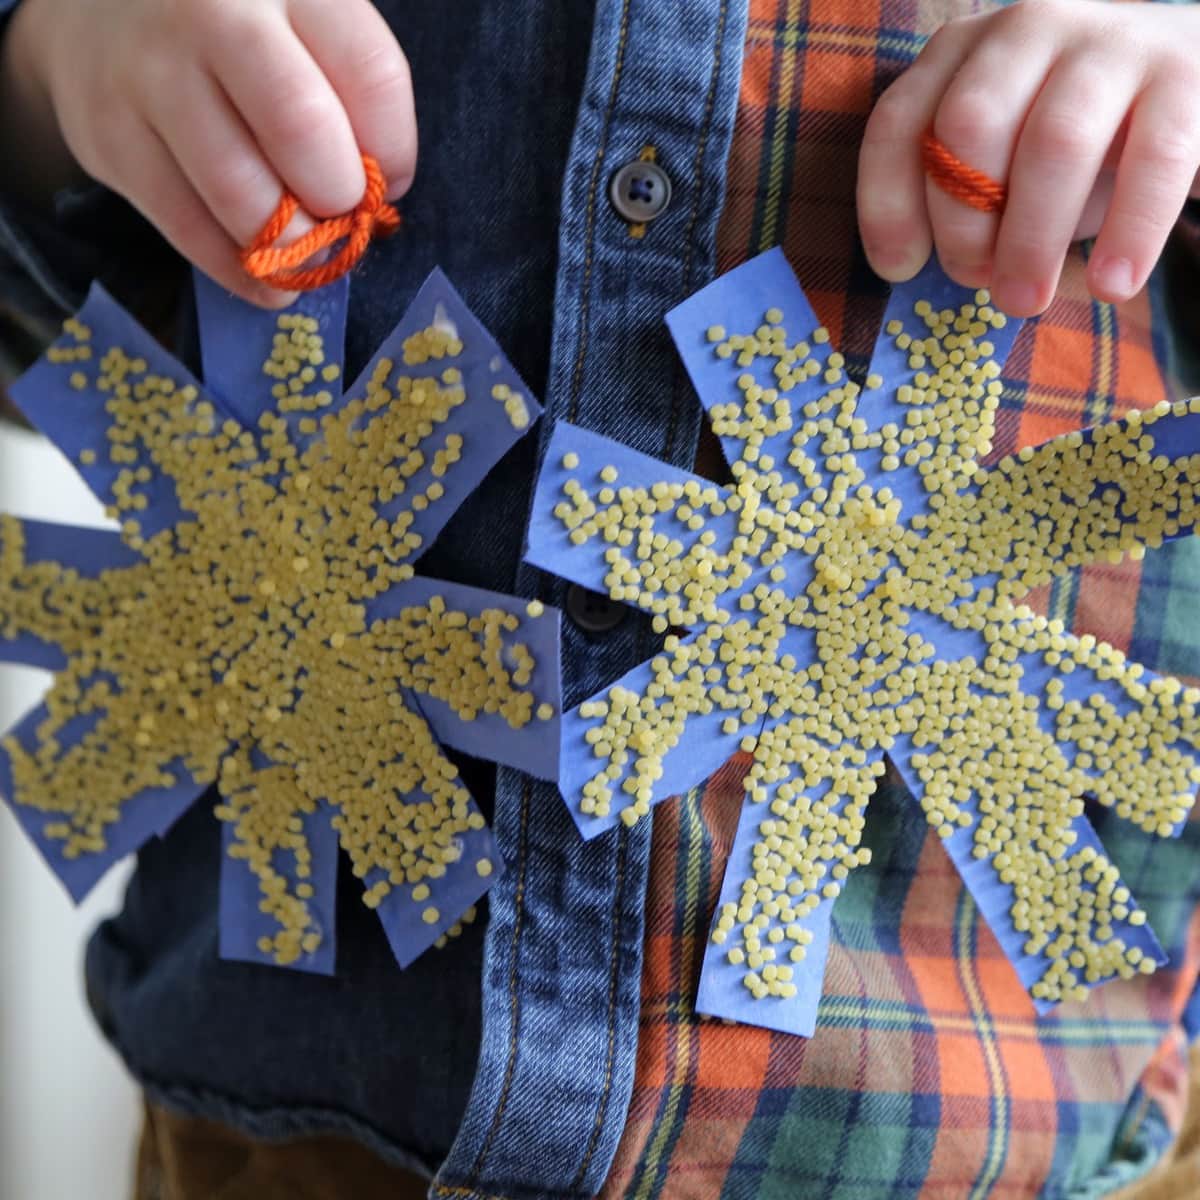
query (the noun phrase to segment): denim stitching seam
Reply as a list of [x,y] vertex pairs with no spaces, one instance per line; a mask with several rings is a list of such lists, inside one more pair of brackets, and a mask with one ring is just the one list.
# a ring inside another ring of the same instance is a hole
[[628,40],[629,20],[632,0],[624,0],[622,8],[613,78],[594,161],[585,216],[584,241],[585,245],[584,274],[580,290],[579,347],[573,369],[568,404],[568,421],[575,421],[582,380],[583,367],[588,345],[588,322],[590,311],[589,289],[594,259],[595,214],[600,174],[607,151],[608,136],[624,66],[624,56]]
[[[581,288],[580,343],[573,374],[569,405],[569,420],[574,417],[587,342],[588,292],[592,270],[596,199],[600,173],[606,152],[608,134],[623,69],[625,48],[628,40],[629,17],[632,0],[625,0],[622,10],[613,80],[603,118],[602,130],[594,161],[585,219],[585,253],[584,276]],[[516,981],[516,966],[520,946],[526,863],[529,785],[526,781],[522,802],[517,913],[512,942],[510,969],[510,1001],[511,1021],[509,1055],[500,1096],[491,1126],[474,1164],[468,1180],[469,1190],[474,1188],[506,1112],[516,1065],[520,1005]],[[472,1190],[441,1193],[451,1195],[473,1195]]]
[[[719,11],[716,32],[716,42],[713,54],[713,70],[711,75],[693,170],[695,184],[691,213],[684,245],[684,257],[682,281],[685,294],[690,288],[695,232],[699,222],[702,190],[701,181],[715,109],[716,94],[722,67],[722,55],[729,0],[722,0]],[[682,404],[690,404],[692,398],[680,395],[681,372],[676,371],[677,384],[666,441],[666,461],[673,461],[675,437],[677,433]]]
[[528,818],[530,803],[530,782],[526,778],[523,783],[518,858],[518,879],[515,900],[516,913],[510,955],[510,1041],[508,1059],[500,1096],[491,1126],[472,1168],[468,1183],[473,1188],[480,1175],[484,1162],[502,1122],[506,1110],[516,1066],[520,1009],[520,1003],[517,985],[517,967],[520,937],[522,931],[528,844]]
[[626,863],[628,855],[629,835],[623,832],[620,836],[615,887],[617,904],[614,916],[610,964],[608,1027],[608,1037],[603,1088],[587,1150],[578,1172],[572,1184],[573,1189],[578,1190],[582,1185],[599,1141],[606,1118],[611,1089],[616,1043],[616,1027],[615,1014],[620,962],[620,930],[622,922],[622,904]]
[[[700,182],[715,110],[715,99],[721,71],[723,42],[729,0],[722,0],[717,20],[712,72],[707,92],[693,170],[696,183],[685,241],[682,279],[685,289],[690,279],[694,250],[694,235],[699,222],[701,192]],[[605,1068],[604,1087],[587,1152],[572,1186],[577,1189],[582,1185],[602,1133],[611,1094],[616,1037],[615,1009],[619,968],[619,934],[621,918],[619,908],[614,925],[609,995],[609,1034]],[[592,220],[601,152],[598,156],[594,171],[588,213],[588,235],[584,300],[586,304],[586,284],[590,277],[592,250]],[[673,406],[665,444],[665,454],[672,457],[682,404],[677,387]],[[628,837],[621,837],[615,898],[620,904],[624,887]],[[577,393],[586,345],[586,335],[581,344],[573,385],[572,404]],[[624,26],[629,7],[628,2],[623,13],[623,30],[618,55],[618,77],[624,49]],[[615,102],[616,87],[614,80],[613,97]]]

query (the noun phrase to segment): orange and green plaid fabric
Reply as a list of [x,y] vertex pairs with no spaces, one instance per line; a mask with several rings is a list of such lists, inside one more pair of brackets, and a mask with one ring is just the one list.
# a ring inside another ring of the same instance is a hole
[[[1200,817],[1174,842],[1154,842],[1101,812],[1092,818],[1173,959],[1158,975],[1099,987],[1084,1004],[1064,1005],[1040,1018],[901,779],[888,775],[869,807],[867,834],[873,863],[854,874],[838,902],[816,1033],[809,1039],[697,1017],[691,1009],[711,918],[743,795],[744,761],[733,760],[707,786],[655,810],[637,1070],[625,1133],[602,1197],[775,1200],[1103,1196],[1147,1170],[1179,1126],[1186,1089],[1186,1041],[1200,1011],[1194,997],[1200,960]],[[963,6],[924,0],[753,0],[721,238],[722,271],[780,243],[836,343],[862,366],[874,340],[887,295],[858,250],[853,204],[858,144],[874,97],[914,58],[925,38]],[[1075,250],[1052,310],[1024,328],[1006,369],[996,455],[1156,402],[1167,394],[1165,333],[1153,294],[1116,308],[1091,301],[1084,286],[1085,249]],[[1194,539],[1146,555],[1145,562],[1088,568],[1032,599],[1077,628],[1102,636],[1158,670],[1200,677],[1200,542]]]

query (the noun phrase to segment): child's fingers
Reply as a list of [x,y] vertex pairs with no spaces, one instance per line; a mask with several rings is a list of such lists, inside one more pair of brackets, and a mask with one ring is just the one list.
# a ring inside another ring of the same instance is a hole
[[[1006,180],[1021,126],[1052,61],[1053,45],[1050,39],[1030,39],[1022,21],[993,22],[990,34],[982,40],[946,88],[933,119],[933,131],[942,144],[961,161],[997,180]],[[948,275],[966,287],[986,286],[991,280],[995,244],[1000,222],[998,214],[981,212],[926,181],[926,200],[939,262]]]
[[884,92],[868,117],[860,150],[856,202],[859,225],[865,252],[873,269],[883,278],[898,283],[912,277],[927,262],[932,246],[932,234],[926,209],[925,182],[920,153],[920,139],[933,117],[938,101],[970,47],[969,21],[945,25],[931,39],[913,65]]
[[282,184],[259,150],[244,123],[213,79],[195,66],[180,67],[168,86],[152,89],[145,102],[144,116],[168,147],[190,183],[235,244],[243,247],[249,243],[276,207],[282,194]]
[[257,305],[269,308],[285,307],[295,298],[294,294],[276,291],[249,278],[242,269],[238,248],[187,179],[160,137],[146,124],[133,125],[122,138],[124,160],[110,183],[130,200],[180,254],[228,290]]
[[1065,257],[1102,168],[1108,150],[1121,127],[1137,79],[1117,61],[1106,60],[1100,72],[1085,52],[1062,58],[1051,71],[1025,119],[1008,177],[1008,197],[995,248],[992,294],[996,304],[1011,315],[1028,317],[1044,310],[1055,293]]
[[1115,180],[1115,168],[1102,168],[1070,240],[1076,242],[1094,238],[1098,233],[1111,202]]
[[206,51],[208,65],[283,182],[309,212],[318,217],[334,216],[355,207],[362,196],[366,181],[355,136],[343,104],[281,12],[265,5],[259,13],[237,9],[236,28],[223,28],[219,22],[211,22],[221,41]]
[[417,129],[409,64],[387,23],[373,5],[362,0],[334,5],[327,0],[297,0],[288,7],[292,26],[341,99],[361,149],[377,158],[388,184],[388,199],[397,199],[409,189],[415,171],[417,152]]
[[1126,300],[1144,285],[1194,184],[1200,155],[1200,128],[1195,99],[1198,82],[1177,73],[1158,77],[1143,94],[1135,106],[1118,168],[1112,200],[1089,261],[1089,286],[1096,297],[1113,303]]

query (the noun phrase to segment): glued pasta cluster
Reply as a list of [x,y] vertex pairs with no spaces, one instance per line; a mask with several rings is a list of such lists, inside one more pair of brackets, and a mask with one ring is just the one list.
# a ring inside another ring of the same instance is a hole
[[1002,389],[992,336],[1006,324],[983,291],[954,310],[918,302],[909,322],[890,321],[884,333],[908,364],[908,382],[887,392],[877,374],[856,385],[821,327],[796,340],[777,307],[751,332],[706,331],[713,356],[729,365],[729,398],[709,409],[730,460],[731,486],[700,481],[623,483],[616,465],[567,453],[558,465],[567,475],[554,512],[574,547],[602,546],[607,594],[648,611],[665,641],[642,688],[619,685],[580,707],[595,766],[578,799],[583,814],[635,824],[649,813],[667,758],[695,721],[736,739],[753,760],[744,785],[762,820],[739,898],[720,907],[711,935],[754,998],[795,996],[793,972],[812,940],[811,917],[870,856],[862,842],[866,808],[888,753],[912,785],[931,827],[989,865],[1010,896],[1009,922],[1044,968],[1031,990],[1042,1001],[1082,997],[1092,982],[1154,970],[1154,961],[1126,937],[1146,920],[1082,817],[1087,795],[1153,834],[1169,837],[1186,817],[1200,777],[1200,691],[1150,676],[1110,645],[1071,632],[1020,604],[1029,590],[1078,563],[1134,555],[1196,525],[1200,458],[1174,459],[1155,438],[1158,421],[1200,411],[1200,403],[1158,406],[1087,434],[1072,434],[984,469]]
[[[412,578],[424,541],[415,516],[447,499],[445,484],[463,455],[464,435],[442,429],[467,396],[459,367],[462,341],[436,323],[406,339],[402,365],[380,358],[362,396],[337,407],[328,385],[338,380],[313,317],[282,315],[263,369],[277,405],[251,428],[223,415],[194,388],[158,374],[117,345],[93,349],[91,331],[77,319],[66,322],[67,340],[48,355],[69,370],[71,386],[104,394],[108,418],[107,443],[84,450],[80,462],[112,466],[111,512],[143,562],[88,578],[52,562],[28,561],[20,522],[0,516],[0,636],[32,635],[62,648],[69,665],[57,677],[33,749],[6,738],[16,802],[52,816],[44,831],[69,859],[104,850],[108,833],[132,798],[189,779],[220,788],[219,817],[235,831],[231,853],[254,873],[275,932],[259,941],[258,951],[284,965],[316,950],[324,934],[313,914],[312,857],[305,821],[325,802],[335,807],[334,827],[373,908],[396,889],[430,925],[441,919],[429,889],[462,855],[462,836],[485,822],[411,697],[434,697],[464,721],[495,714],[515,730],[555,714],[530,688],[536,663],[521,635],[527,617],[497,607],[463,613],[435,594],[375,618],[370,605]],[[160,529],[143,525],[167,482],[183,516]],[[530,419],[523,397],[506,395],[513,424]],[[411,374],[404,366],[446,360],[436,376]],[[480,879],[491,875],[494,863],[483,857],[473,864]]]

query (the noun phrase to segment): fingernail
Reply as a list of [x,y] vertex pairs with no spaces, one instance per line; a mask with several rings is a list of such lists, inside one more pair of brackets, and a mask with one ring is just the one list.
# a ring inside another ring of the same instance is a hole
[[1131,261],[1122,257],[1106,257],[1093,264],[1093,277],[1096,288],[1106,294],[1123,298],[1130,296],[1134,290],[1134,270]]
[[970,264],[959,262],[945,262],[941,264],[944,271],[954,280],[964,287],[982,288],[990,285],[992,273],[992,266],[990,260],[979,263]]
[[280,310],[290,307],[298,297],[299,293],[263,288],[257,291],[255,301],[260,307],[272,310]]
[[996,281],[991,290],[998,305],[1005,311],[1015,316],[1030,316],[1040,311],[1043,306],[1039,288],[1025,279],[1001,276]]
[[410,191],[414,181],[414,175],[408,174],[389,182],[386,198],[389,202],[395,202],[401,199]]
[[882,278],[891,282],[901,282],[906,281],[916,274],[925,263],[911,248],[879,247],[871,247],[867,252],[867,256],[874,269]]

